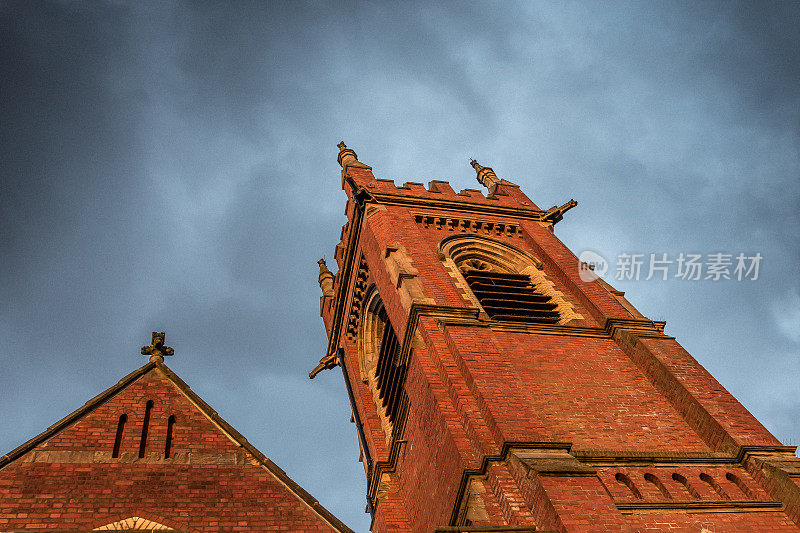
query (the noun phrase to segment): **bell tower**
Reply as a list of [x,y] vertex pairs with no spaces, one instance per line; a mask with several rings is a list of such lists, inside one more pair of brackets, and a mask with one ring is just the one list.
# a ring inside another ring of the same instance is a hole
[[342,142],[339,153],[347,219],[335,249],[336,275],[320,260],[321,314],[329,339],[327,352],[310,376],[340,366],[352,407],[367,483],[367,504],[374,532],[593,531],[800,531],[800,463],[791,447],[783,446],[672,337],[664,333],[664,323],[645,318],[615,288],[590,273],[554,234],[554,227],[577,202],[541,209],[514,184],[474,160],[470,162],[487,193],[470,188],[457,193],[444,181],[397,184],[378,177]]

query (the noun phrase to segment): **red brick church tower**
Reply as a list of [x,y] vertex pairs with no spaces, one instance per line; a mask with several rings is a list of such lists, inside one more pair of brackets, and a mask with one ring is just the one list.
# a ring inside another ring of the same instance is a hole
[[340,365],[352,406],[367,482],[367,499],[374,532],[516,531],[611,532],[662,531],[725,532],[800,531],[800,463],[791,447],[783,446],[664,329],[664,324],[644,317],[617,291],[600,279],[582,281],[576,256],[554,235],[554,226],[576,202],[542,210],[514,184],[498,178],[490,168],[471,162],[489,195],[470,189],[455,193],[446,182],[394,184],[391,180],[379,179],[342,142],[339,153],[347,219],[334,255],[339,271],[334,276],[320,260],[321,312],[329,338],[328,352],[312,374]]

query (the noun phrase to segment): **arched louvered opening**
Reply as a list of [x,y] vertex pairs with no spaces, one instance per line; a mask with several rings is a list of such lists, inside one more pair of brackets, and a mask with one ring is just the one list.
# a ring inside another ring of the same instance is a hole
[[171,455],[172,449],[172,444],[174,428],[176,419],[175,415],[171,415],[168,419],[167,426],[165,444],[164,457],[168,459]]
[[119,458],[122,441],[124,433],[124,429],[127,422],[127,414],[123,414],[119,416],[116,434],[112,454],[112,458]]
[[390,423],[394,425],[400,403],[401,389],[405,377],[406,365],[399,362],[400,344],[393,329],[385,316],[385,311],[383,317],[385,321],[375,373],[379,395],[384,412]]
[[473,293],[490,318],[501,320],[510,320],[554,324],[559,322],[560,316],[551,298],[538,291],[527,275],[497,272],[472,268],[468,266],[462,269],[462,274]]
[[730,472],[726,473],[726,479],[737,486],[737,487],[747,499],[755,499],[755,495],[751,489],[746,485],[740,477]]
[[691,498],[698,499],[702,499],[700,494],[692,485],[685,476],[677,473],[672,473],[672,479],[681,484],[686,490],[689,494]]
[[381,424],[385,432],[387,443],[391,440],[397,421],[402,415],[403,408],[407,401],[404,389],[407,365],[399,360],[401,344],[392,327],[382,301],[374,285],[371,285],[364,293],[363,313],[358,332],[360,367],[363,381],[367,382],[373,394]]
[[139,450],[138,457],[141,458],[145,457],[146,451],[148,433],[149,429],[149,425],[151,413],[153,406],[153,401],[149,399],[146,403],[142,429]]
[[456,281],[468,300],[481,307],[489,317],[494,319],[549,324],[563,324],[582,317],[574,311],[572,306],[544,273],[542,263],[530,254],[510,244],[478,235],[456,235],[444,239],[439,246],[440,258],[453,275],[460,274],[464,281]]
[[726,500],[730,500],[730,497],[724,490],[711,476],[706,473],[701,473],[699,476],[701,480],[710,486],[722,499]]
[[651,473],[646,473],[644,476],[645,480],[655,486],[660,491],[664,498],[668,499],[672,499],[672,496],[664,485],[658,477]]
[[626,475],[622,473],[617,473],[614,478],[620,483],[624,485],[629,489],[633,496],[637,499],[642,499],[642,495],[631,479]]

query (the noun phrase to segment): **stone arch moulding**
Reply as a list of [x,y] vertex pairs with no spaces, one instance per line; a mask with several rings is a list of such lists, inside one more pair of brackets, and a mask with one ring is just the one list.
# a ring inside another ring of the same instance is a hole
[[388,443],[392,434],[392,424],[382,408],[382,402],[378,386],[376,372],[384,330],[387,326],[391,327],[381,298],[373,282],[365,291],[362,301],[362,312],[358,327],[357,342],[357,347],[360,375],[360,379],[367,384],[372,395],[382,427]]
[[551,298],[551,301],[557,305],[557,310],[560,316],[559,326],[584,318],[555,286],[543,270],[542,262],[531,254],[513,245],[480,235],[455,235],[444,238],[438,246],[437,254],[460,289],[463,296],[476,307],[482,308],[461,274],[462,269],[468,268],[514,274],[524,274],[529,276],[537,291]]

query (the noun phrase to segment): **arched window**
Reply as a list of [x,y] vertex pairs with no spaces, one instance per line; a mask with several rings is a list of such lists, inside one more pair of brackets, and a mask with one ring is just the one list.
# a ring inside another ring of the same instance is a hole
[[731,498],[713,478],[709,475],[705,473],[701,473],[699,476],[701,480],[708,484],[722,499],[726,500],[730,500]]
[[142,458],[145,457],[151,412],[153,407],[153,401],[149,399],[146,403],[141,435],[138,458]]
[[374,398],[383,429],[389,443],[396,422],[401,413],[405,400],[404,384],[406,373],[406,364],[399,361],[401,344],[392,327],[381,299],[373,284],[364,293],[363,315],[359,327],[359,358],[362,380],[367,382]]
[[114,444],[112,452],[112,458],[118,458],[120,454],[120,449],[124,433],[124,428],[127,421],[127,414],[123,414],[119,416]]
[[702,499],[702,498],[698,491],[689,482],[686,477],[682,475],[677,473],[672,473],[672,479],[676,481],[685,487],[690,496],[695,499]]
[[545,275],[539,260],[515,246],[480,235],[455,235],[442,240],[439,249],[439,256],[455,277],[463,279],[461,287],[466,298],[481,307],[492,319],[551,324],[563,324],[582,317],[573,310],[572,306]]
[[672,496],[664,485],[658,477],[651,473],[646,473],[644,476],[645,480],[652,484],[657,488],[666,499],[672,499]]
[[729,471],[726,475],[726,479],[736,485],[743,494],[747,499],[755,499],[755,496],[751,489],[745,484],[741,478],[734,474]]
[[166,434],[165,445],[164,457],[168,459],[171,455],[172,449],[172,444],[174,428],[176,419],[175,415],[171,415],[168,419]]
[[614,478],[620,483],[626,486],[631,492],[636,499],[642,499],[642,495],[630,478],[626,475],[622,473],[617,473]]

